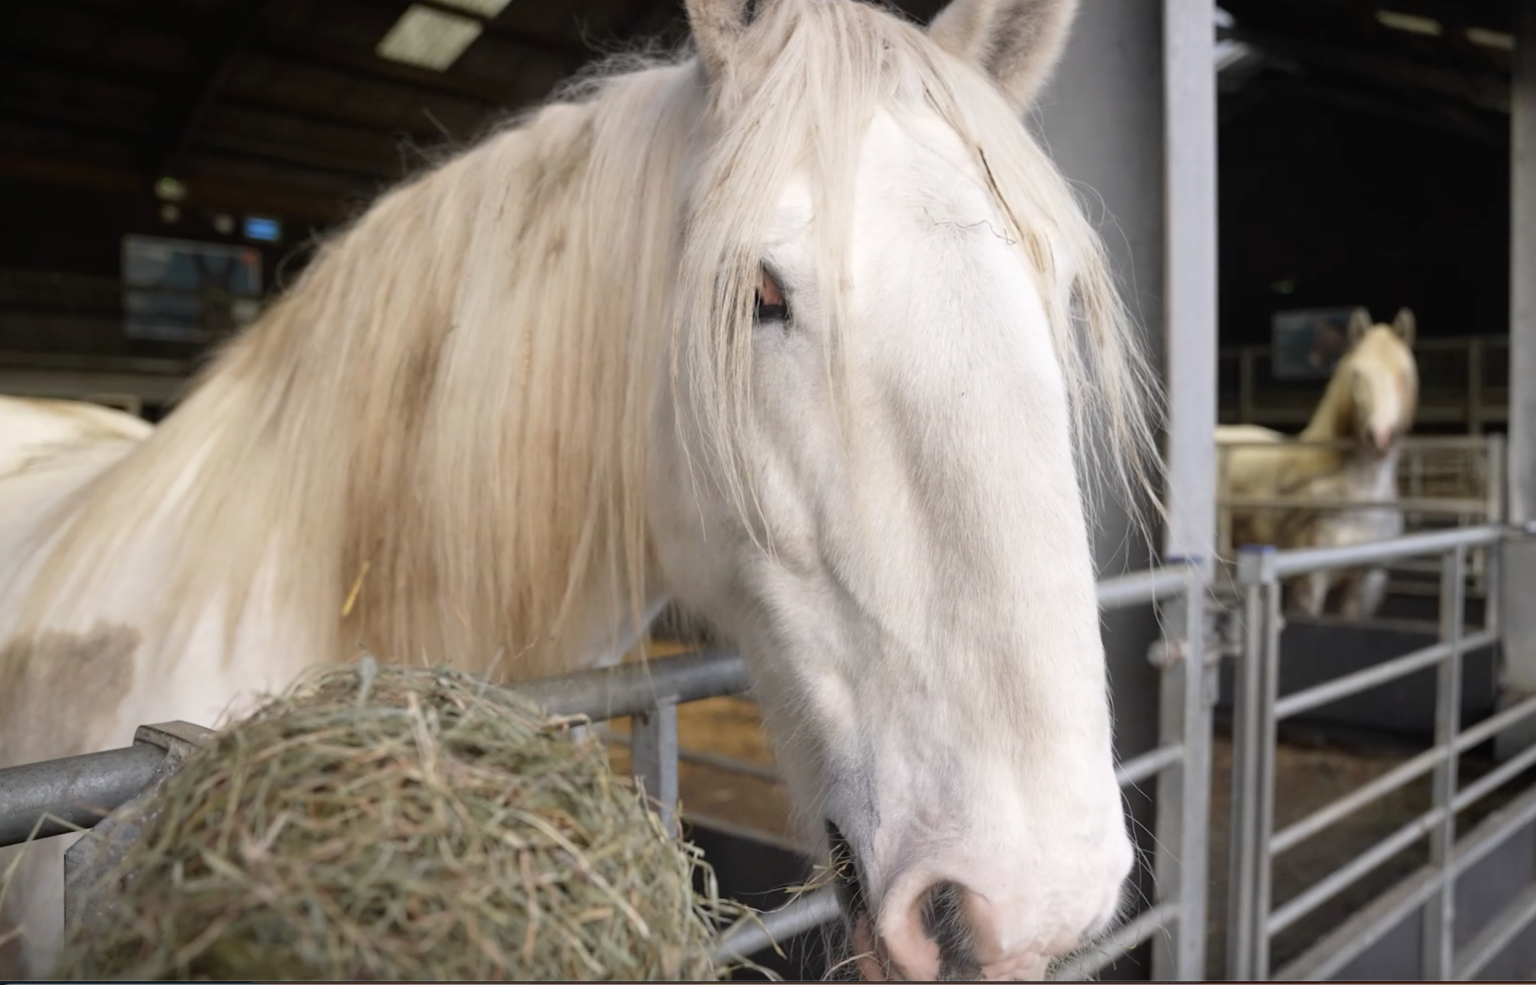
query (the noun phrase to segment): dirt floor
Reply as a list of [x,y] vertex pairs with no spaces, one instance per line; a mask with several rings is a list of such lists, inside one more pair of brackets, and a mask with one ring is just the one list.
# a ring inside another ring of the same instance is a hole
[[[1425,776],[1278,857],[1273,878],[1273,898],[1276,909],[1425,811],[1430,807],[1430,778]],[[1363,752],[1288,741],[1278,750],[1276,831],[1356,789],[1410,758],[1415,752]],[[786,795],[778,783],[715,766],[684,762],[680,768],[680,791],[684,812],[784,840],[792,839]],[[747,699],[724,697],[684,705],[678,710],[681,747],[736,758],[769,768],[774,760],[760,729],[754,704]],[[1427,861],[1427,839],[1423,840],[1385,863],[1275,939],[1270,966],[1278,970],[1376,896]],[[1220,979],[1224,976],[1231,752],[1228,740],[1218,737],[1215,748],[1211,812],[1208,977]],[[1463,830],[1511,798],[1507,788],[1462,816]],[[1464,756],[1461,768],[1463,785],[1488,767]],[[611,750],[616,769],[628,769],[627,748],[616,744]],[[614,732],[626,732],[628,722],[615,721]]]

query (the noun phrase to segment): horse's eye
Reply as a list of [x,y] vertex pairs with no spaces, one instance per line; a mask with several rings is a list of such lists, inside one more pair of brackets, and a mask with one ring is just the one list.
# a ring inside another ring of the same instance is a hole
[[784,323],[788,321],[789,314],[788,305],[778,284],[766,269],[760,269],[759,279],[754,304],[754,320],[760,324],[777,322]]

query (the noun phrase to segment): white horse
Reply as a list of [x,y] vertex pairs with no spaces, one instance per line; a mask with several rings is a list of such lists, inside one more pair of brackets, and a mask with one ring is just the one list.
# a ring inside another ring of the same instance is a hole
[[138,442],[151,433],[154,427],[142,419],[127,413],[92,403],[54,399],[21,397],[0,394],[0,421],[4,421],[4,430],[0,432],[0,478],[19,472],[34,462],[40,462],[71,449],[102,442]]
[[[1351,313],[1348,345],[1310,422],[1297,439],[1251,425],[1217,427],[1217,440],[1223,461],[1224,496],[1389,502],[1399,498],[1396,477],[1402,439],[1412,427],[1418,396],[1417,365],[1411,349],[1416,322],[1410,309],[1400,309],[1392,325],[1374,324],[1363,307]],[[1307,509],[1304,505],[1283,509],[1232,509],[1232,543],[1273,544],[1281,548],[1337,546],[1389,539],[1403,533],[1403,516],[1397,509]],[[1349,618],[1370,617],[1384,599],[1387,571],[1374,567],[1313,573],[1294,580],[1289,587],[1292,604],[1304,614],[1319,616],[1334,586],[1342,586],[1342,613]]]
[[[1115,920],[1133,855],[1114,774],[1111,720],[1084,501],[1096,437],[1103,430],[1122,485],[1141,497],[1155,454],[1147,373],[1099,241],[1065,181],[1020,121],[1060,56],[1076,0],[956,0],[925,30],[852,0],[761,0],[688,0],[697,57],[634,68],[589,83],[389,194],[326,246],[298,283],[222,353],[183,404],[144,441],[69,452],[0,485],[0,753],[7,765],[124,745],[138,723],[184,718],[212,726],[307,666],[368,650],[385,660],[443,662],[510,680],[578,668],[623,651],[663,596],[705,615],[741,647],[807,835],[851,852],[849,919],[867,977],[1036,976]],[[8,911],[26,921],[29,974],[45,973],[60,939],[60,838],[33,848]]]

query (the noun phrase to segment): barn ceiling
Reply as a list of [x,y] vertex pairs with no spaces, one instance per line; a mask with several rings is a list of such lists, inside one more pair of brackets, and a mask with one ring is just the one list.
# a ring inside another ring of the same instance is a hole
[[[145,191],[171,175],[205,208],[260,209],[321,221],[339,217],[421,163],[424,154],[472,140],[497,118],[546,96],[554,85],[597,55],[648,37],[675,43],[683,33],[679,0],[6,0],[0,4],[0,176]],[[1231,21],[1221,32],[1230,42],[1222,78],[1225,116],[1246,112],[1278,87],[1304,87],[1376,112],[1488,139],[1503,139],[1497,115],[1508,110],[1509,4],[1500,0],[1389,0],[1389,9],[1357,0],[1219,0]],[[437,20],[438,69],[429,54],[399,51],[414,20]],[[898,4],[918,20],[927,20],[944,0],[906,0]]]
[[1217,0],[1227,15],[1219,32],[1229,49],[1221,76],[1223,122],[1254,110],[1276,91],[1303,91],[1317,98],[1422,127],[1488,142],[1506,141],[1512,47],[1511,3],[1506,0],[1386,0],[1380,3],[1357,0]]
[[[0,5],[0,175],[147,190],[165,175],[174,176],[205,207],[262,208],[315,219],[334,217],[419,165],[424,152],[474,139],[493,121],[548,94],[554,85],[597,55],[649,37],[676,43],[682,36],[681,0],[89,0],[5,0]],[[432,52],[409,51],[412,33],[435,35],[441,68],[433,67]],[[942,0],[908,0],[900,5],[920,20],[929,18]]]

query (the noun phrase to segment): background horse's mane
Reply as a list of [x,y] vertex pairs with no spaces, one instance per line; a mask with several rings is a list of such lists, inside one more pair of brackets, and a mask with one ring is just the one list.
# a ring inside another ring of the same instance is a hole
[[[295,285],[221,354],[180,409],[137,450],[58,508],[36,545],[49,552],[24,607],[23,633],[49,623],[89,627],[103,595],[136,564],[161,586],[163,616],[145,612],[139,627],[149,638],[168,633],[167,662],[208,604],[220,604],[231,638],[257,589],[273,592],[283,622],[298,621],[323,660],[362,644],[385,659],[441,661],[519,676],[558,670],[591,645],[595,615],[626,606],[638,618],[647,590],[646,474],[652,399],[671,342],[673,382],[683,381],[710,444],[696,474],[721,481],[746,509],[753,494],[737,466],[749,427],[751,309],[760,241],[779,187],[798,165],[810,170],[826,302],[837,305],[847,273],[848,204],[858,140],[877,104],[928,101],[972,149],[1036,271],[1066,380],[1085,466],[1107,430],[1103,459],[1117,478],[1149,490],[1156,459],[1149,377],[1101,246],[1067,184],[988,79],[938,49],[919,29],[862,4],[781,0],[752,27],[736,74],[706,81],[694,61],[671,60],[583,81],[579,89],[391,192],[325,246]],[[835,317],[827,367],[838,378],[844,317]],[[142,554],[146,531],[160,535],[153,559]]]

